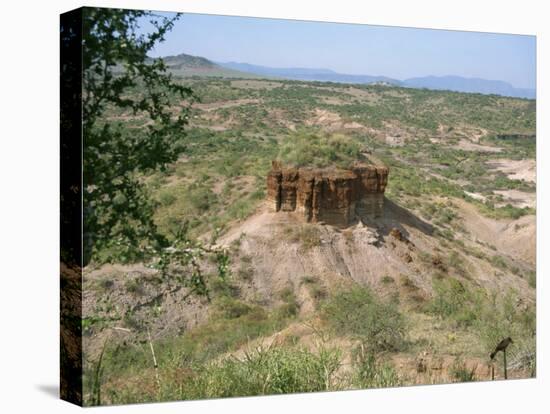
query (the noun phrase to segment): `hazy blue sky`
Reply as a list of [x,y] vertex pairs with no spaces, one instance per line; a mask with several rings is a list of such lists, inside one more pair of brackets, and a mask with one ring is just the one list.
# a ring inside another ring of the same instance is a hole
[[188,14],[184,14],[167,37],[165,42],[157,46],[152,56],[163,56],[184,53],[206,57],[211,60],[223,62],[234,61],[276,67],[292,67],[325,68],[349,74],[383,75],[399,79],[431,75],[456,75],[506,81],[517,87],[534,88],[536,81],[536,41],[534,36],[509,35],[473,32],[450,31],[346,24]]

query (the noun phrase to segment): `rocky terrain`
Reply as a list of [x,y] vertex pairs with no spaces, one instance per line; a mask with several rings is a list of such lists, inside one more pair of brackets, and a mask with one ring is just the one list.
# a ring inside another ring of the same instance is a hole
[[324,223],[342,226],[349,226],[353,221],[379,218],[384,212],[384,193],[388,177],[388,168],[383,166],[356,164],[350,170],[336,169],[322,169],[283,167],[280,162],[272,161],[272,168],[267,177],[267,199],[273,210],[286,212],[297,211],[307,222],[316,223]]

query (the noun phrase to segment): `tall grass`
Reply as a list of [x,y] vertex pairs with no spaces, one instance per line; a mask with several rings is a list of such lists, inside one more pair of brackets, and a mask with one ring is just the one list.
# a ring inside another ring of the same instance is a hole
[[336,380],[335,374],[341,363],[341,356],[339,351],[332,349],[322,349],[315,353],[303,348],[273,347],[275,348],[260,348],[247,352],[241,358],[229,357],[219,362],[214,362],[204,366],[196,367],[175,397],[183,399],[193,399],[292,393],[322,391],[333,389]]

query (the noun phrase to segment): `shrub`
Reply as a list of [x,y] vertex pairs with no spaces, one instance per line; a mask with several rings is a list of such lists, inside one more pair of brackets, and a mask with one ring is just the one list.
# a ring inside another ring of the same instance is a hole
[[389,284],[394,283],[394,279],[390,276],[388,275],[384,275],[381,280],[382,283],[385,284]]
[[536,315],[532,305],[526,305],[518,306],[519,300],[514,290],[489,296],[454,279],[434,280],[434,296],[428,306],[428,310],[460,325],[470,327],[478,337],[487,355],[494,350],[495,346],[504,338],[511,336],[514,342],[508,351],[509,355],[510,367],[530,370],[531,376],[535,376],[536,358]]
[[475,365],[472,369],[468,369],[466,365],[463,361],[458,358],[456,358],[452,365],[449,369],[449,373],[452,378],[458,382],[470,382],[476,380],[475,373],[476,368]]
[[305,276],[302,278],[302,282],[307,288],[311,297],[318,302],[326,298],[327,296],[327,289],[322,285],[318,279],[312,276]]
[[482,342],[487,353],[491,352],[502,338],[510,336],[514,342],[507,351],[509,355],[510,367],[529,369],[534,376],[536,348],[536,315],[533,306],[518,307],[518,298],[516,293],[510,290],[504,294],[494,295],[481,310],[474,326]]
[[397,308],[397,304],[393,302],[382,302],[366,287],[357,286],[352,289],[338,292],[326,302],[322,308],[322,316],[337,333],[350,335],[360,340],[373,352],[384,351],[398,351],[403,349],[405,344],[405,325],[403,317]]
[[397,373],[392,365],[388,363],[380,364],[373,353],[368,352],[366,353],[363,347],[360,347],[354,351],[354,368],[352,380],[353,385],[358,388],[368,388],[389,387],[393,387],[401,385],[401,381]]
[[315,225],[309,224],[305,224],[305,225],[289,227],[285,228],[285,232],[288,236],[290,241],[296,243],[300,243],[302,248],[305,250],[309,250],[320,245],[321,243],[321,234],[319,228]]
[[160,191],[158,196],[159,202],[160,202],[162,206],[168,206],[174,203],[177,199],[176,195],[174,193],[174,189],[172,188],[167,188],[167,189]]
[[434,279],[433,284],[434,294],[431,300],[428,304],[428,311],[439,316],[452,319],[460,325],[467,326],[471,325],[478,316],[479,307],[481,306],[481,297],[479,292],[471,290],[462,282],[456,279],[448,278],[450,279]]
[[497,267],[501,269],[506,270],[508,267],[506,260],[501,256],[497,255],[493,255],[491,259],[491,263]]
[[251,306],[241,301],[228,297],[223,297],[217,300],[216,309],[222,317],[229,319],[239,318],[240,317],[249,314],[253,309]]
[[284,302],[282,306],[279,307],[278,312],[281,317],[291,317],[297,315],[299,311],[300,307],[294,291],[292,287],[288,286],[280,291],[279,294],[280,299]]
[[141,295],[144,293],[142,283],[139,279],[135,278],[128,278],[124,283],[125,289],[126,287],[127,292],[136,295]]
[[290,135],[285,138],[281,146],[279,157],[283,162],[297,166],[314,166],[318,167],[337,166],[343,168],[347,168],[361,156],[361,144],[353,138],[340,134],[310,133],[305,131],[301,131]]

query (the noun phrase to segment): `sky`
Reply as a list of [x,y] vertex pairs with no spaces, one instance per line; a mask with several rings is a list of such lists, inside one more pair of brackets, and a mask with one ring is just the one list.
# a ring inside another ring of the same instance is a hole
[[184,53],[204,57],[217,62],[239,62],[274,67],[324,68],[347,74],[381,75],[403,80],[410,77],[455,75],[505,81],[516,87],[525,88],[536,88],[536,36],[408,28],[382,26],[269,19],[192,14],[183,14],[163,43],[157,45],[150,55],[156,57]]

